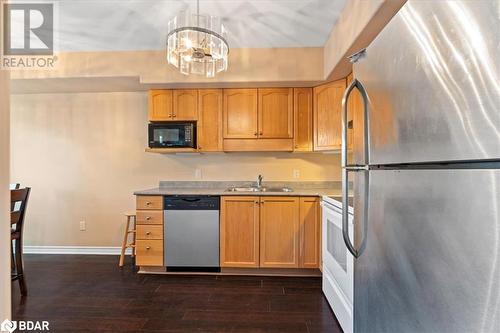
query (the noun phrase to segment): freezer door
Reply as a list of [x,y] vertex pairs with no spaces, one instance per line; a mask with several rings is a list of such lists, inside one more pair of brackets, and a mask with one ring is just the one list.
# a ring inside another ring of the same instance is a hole
[[354,75],[365,87],[369,95],[370,164],[386,164],[401,163],[500,159],[500,32],[500,1],[419,1],[409,0],[367,49],[366,57],[354,65]]
[[364,239],[364,247],[354,265],[354,333],[449,332],[500,332],[500,169],[482,170],[458,169],[454,170],[398,170],[370,171],[369,184],[368,217],[367,224],[355,222],[355,246],[361,249],[360,241]]

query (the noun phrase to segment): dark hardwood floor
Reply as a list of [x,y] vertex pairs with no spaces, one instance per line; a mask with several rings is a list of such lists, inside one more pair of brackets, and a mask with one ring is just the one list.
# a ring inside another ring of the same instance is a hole
[[270,277],[138,275],[129,258],[126,267],[118,269],[118,256],[58,255],[25,255],[25,267],[29,295],[22,300],[17,283],[12,286],[13,310],[13,320],[49,320],[51,332],[282,332],[290,333],[299,332],[342,332],[321,291],[321,278],[292,278]]

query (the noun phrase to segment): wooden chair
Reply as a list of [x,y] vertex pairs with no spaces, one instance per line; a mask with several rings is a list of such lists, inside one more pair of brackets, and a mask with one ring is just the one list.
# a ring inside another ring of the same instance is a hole
[[[125,215],[127,219],[125,231],[124,238],[122,245],[120,258],[119,263],[120,268],[124,265],[124,261],[126,249],[130,247],[132,251],[131,257],[135,257],[136,241],[136,214],[134,213],[126,213]],[[129,233],[133,235],[131,244],[128,241],[129,237]],[[130,229],[131,225],[132,223],[132,229]]]
[[[24,223],[27,205],[31,189],[27,187],[23,189],[17,189],[11,190],[11,226],[14,226],[11,230],[11,240],[12,252],[15,248],[15,255],[12,259],[15,261],[14,270],[11,275],[11,280],[13,281],[18,280],[22,297],[27,295],[27,290],[23,267],[22,248]],[[19,202],[19,206],[15,204]]]

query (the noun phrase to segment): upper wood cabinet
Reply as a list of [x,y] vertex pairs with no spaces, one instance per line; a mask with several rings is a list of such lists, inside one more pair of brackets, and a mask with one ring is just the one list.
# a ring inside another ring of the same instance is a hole
[[163,121],[172,120],[173,102],[173,95],[172,90],[149,90],[149,121]]
[[226,196],[221,198],[220,225],[220,263],[221,267],[259,267],[259,197],[247,196]]
[[198,90],[194,89],[185,89],[181,90],[173,90],[173,120],[186,121],[193,121],[198,119]]
[[259,131],[258,136],[260,138],[267,138],[288,139],[293,138],[293,88],[270,88],[268,89],[258,89],[258,127]]
[[321,223],[320,212],[320,201],[318,197],[300,197],[300,223],[299,227],[300,243],[299,266],[301,268],[316,268],[320,267],[321,258],[320,257],[320,240],[321,236],[320,227]]
[[312,114],[312,88],[294,88],[294,97],[293,101],[294,105],[294,151],[312,151],[313,147],[312,141],[313,131],[313,127],[312,123],[313,119]]
[[346,80],[342,79],[321,86],[315,87],[313,91],[313,109],[314,131],[314,151],[331,150],[336,150],[341,148],[341,123],[342,119],[341,114],[343,93],[346,87]]
[[198,107],[199,113],[197,131],[198,129],[198,149],[201,151],[222,151],[222,102],[222,89],[203,89],[198,91]]
[[186,89],[182,90],[151,90],[149,93],[149,121],[194,121],[198,119],[198,90],[194,89]]
[[260,218],[260,267],[277,268],[299,268],[299,198],[281,196],[279,197],[261,197]]
[[223,137],[226,138],[242,139],[253,138],[257,138],[258,134],[258,124],[257,119],[258,109],[257,105],[258,99],[257,89],[224,89],[223,96]]

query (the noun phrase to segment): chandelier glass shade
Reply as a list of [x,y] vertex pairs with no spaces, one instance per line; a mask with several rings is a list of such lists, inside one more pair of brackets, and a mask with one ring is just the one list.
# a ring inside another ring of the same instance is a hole
[[168,22],[167,47],[167,57],[168,63],[176,67],[181,73],[186,75],[193,74],[201,75],[211,78],[217,73],[228,70],[228,59],[229,47],[226,38],[226,30],[220,18],[213,16],[199,14],[199,3],[198,9],[196,14],[186,11],[182,11],[175,17]]

